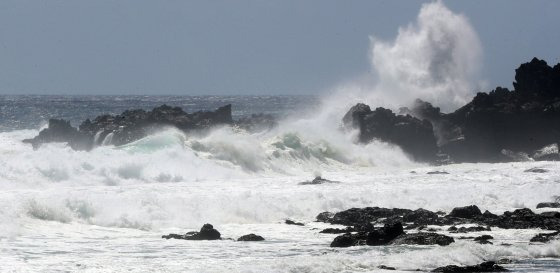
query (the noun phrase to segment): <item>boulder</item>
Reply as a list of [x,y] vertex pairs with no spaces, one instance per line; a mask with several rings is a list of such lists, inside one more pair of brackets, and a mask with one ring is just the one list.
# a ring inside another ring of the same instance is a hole
[[560,240],[560,231],[556,231],[558,232],[548,233],[540,233],[536,235],[532,238],[531,237],[530,242],[539,242],[546,243],[552,240]]
[[237,241],[261,241],[266,240],[263,237],[252,233],[250,234],[244,235],[237,239]]
[[459,207],[454,208],[448,216],[451,217],[464,218],[469,219],[473,219],[482,215],[481,211],[478,207],[474,205],[469,205],[471,206]]
[[204,224],[202,228],[201,228],[199,232],[189,232],[184,235],[175,234],[163,235],[162,238],[167,239],[172,239],[195,240],[220,240],[221,236],[219,232],[215,229],[213,227],[211,224]]

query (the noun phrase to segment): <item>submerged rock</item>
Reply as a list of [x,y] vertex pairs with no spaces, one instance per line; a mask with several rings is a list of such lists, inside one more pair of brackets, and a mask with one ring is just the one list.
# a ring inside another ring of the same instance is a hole
[[458,207],[454,208],[448,216],[453,217],[471,219],[473,219],[477,217],[482,215],[481,211],[480,210],[477,206],[473,205],[470,206],[460,207]]
[[263,237],[252,233],[250,234],[244,235],[237,239],[237,241],[261,241],[266,240]]
[[332,181],[327,179],[322,178],[321,176],[317,176],[311,181],[307,181],[299,183],[299,185],[315,185],[328,183],[332,183],[336,184],[341,182],[336,181]]
[[548,242],[552,240],[560,240],[560,231],[556,231],[558,232],[548,233],[540,233],[533,237],[530,241],[533,242],[540,242],[544,243]]
[[560,208],[560,203],[556,202],[545,202],[537,204],[536,208]]
[[401,235],[392,241],[391,244],[396,245],[408,244],[409,245],[436,245],[445,246],[450,244],[454,242],[453,238],[445,235],[434,233],[428,233],[420,232],[418,233],[413,233],[405,234]]
[[290,225],[304,226],[304,224],[300,222],[296,222],[292,220],[288,219],[286,219],[285,222],[285,224]]
[[526,172],[537,173],[544,173],[548,172],[548,170],[541,168],[533,167],[535,168],[531,168],[524,171]]
[[484,262],[480,264],[471,266],[464,266],[450,265],[442,267],[437,268],[432,271],[433,272],[453,273],[458,272],[503,272],[508,271],[508,270],[499,265],[492,261],[487,261],[489,262]]
[[162,238],[167,239],[172,239],[195,240],[219,240],[221,239],[221,235],[216,229],[215,230],[211,224],[204,224],[202,228],[201,228],[199,232],[189,232],[184,235],[175,234],[163,235]]

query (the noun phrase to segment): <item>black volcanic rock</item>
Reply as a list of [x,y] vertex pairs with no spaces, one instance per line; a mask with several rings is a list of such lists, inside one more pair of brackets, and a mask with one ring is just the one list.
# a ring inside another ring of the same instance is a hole
[[239,240],[236,241],[261,241],[266,240],[263,237],[252,233],[250,234],[244,235],[237,239]]
[[343,225],[350,226],[361,225],[377,221],[381,218],[388,218],[401,217],[407,213],[413,212],[411,210],[405,209],[399,209],[397,208],[393,209],[374,207],[367,207],[365,208],[353,208],[335,213],[335,214],[325,212],[318,215],[317,217],[317,221]]
[[421,232],[417,233],[413,233],[405,234],[399,236],[390,243],[396,245],[408,244],[409,245],[438,245],[445,246],[450,244],[454,242],[453,238],[445,235],[434,233],[428,233]]
[[537,204],[536,208],[560,208],[560,203],[556,202],[545,202]]
[[480,264],[471,266],[464,266],[450,265],[434,269],[432,272],[439,272],[448,273],[463,272],[467,273],[468,272],[503,272],[508,271],[508,270],[499,265],[492,261],[487,261],[489,262],[484,262]]
[[88,119],[83,122],[78,129],[71,126],[67,121],[52,119],[49,122],[49,127],[41,131],[38,136],[31,139],[24,140],[24,142],[32,144],[34,148],[38,148],[42,143],[57,142],[64,142],[69,144],[73,149],[80,150],[89,150],[95,146],[101,144],[106,138],[110,139],[110,143],[117,146],[129,143],[142,138],[154,131],[167,126],[174,127],[184,131],[207,129],[213,126],[221,124],[230,124],[233,122],[231,114],[231,104],[221,107],[214,111],[201,111],[189,114],[180,109],[182,108],[163,105],[153,109],[152,111],[146,111],[139,109],[125,111],[119,115],[114,116],[110,115],[102,115],[97,117],[92,121]]
[[304,224],[300,222],[296,222],[292,220],[288,219],[286,219],[285,222],[285,224],[290,225],[304,226]]
[[433,131],[432,125],[429,121],[416,118],[409,115],[397,115],[390,110],[380,107],[371,112],[370,107],[364,104],[357,104],[350,109],[343,118],[344,125],[348,128],[358,128],[360,133],[359,138],[360,142],[367,143],[375,139],[388,142],[396,145],[403,149],[403,151],[410,155],[415,159],[421,161],[434,161],[438,150],[435,137]]
[[486,218],[482,217],[475,220],[486,225],[507,229],[522,229],[539,228],[549,230],[560,230],[560,219],[557,212],[537,214],[526,208],[522,209],[518,209],[512,212],[507,211],[502,215],[491,218]]
[[367,245],[375,246],[380,245],[385,245],[389,243],[396,238],[404,233],[403,227],[401,223],[396,223],[392,224],[386,224],[383,228],[371,230],[367,235],[366,242]]
[[463,218],[472,219],[482,215],[482,214],[480,210],[477,206],[473,205],[469,206],[461,207],[458,207],[454,208],[448,216],[452,217]]
[[540,242],[544,243],[548,242],[552,240],[559,240],[560,238],[560,232],[556,231],[558,232],[548,233],[540,233],[533,237],[530,241],[533,242]]
[[167,239],[172,239],[195,240],[220,240],[221,238],[221,234],[216,229],[215,230],[211,224],[204,224],[202,228],[201,228],[199,232],[189,232],[184,235],[175,234],[163,235],[162,238]]

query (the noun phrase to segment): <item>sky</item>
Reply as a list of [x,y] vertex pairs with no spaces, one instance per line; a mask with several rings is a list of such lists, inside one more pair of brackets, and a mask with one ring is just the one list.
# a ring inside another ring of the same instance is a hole
[[[324,0],[320,1],[296,0],[209,0],[197,1],[93,0],[1,0],[0,5],[0,94],[119,94],[235,95],[319,94],[355,77],[367,76],[372,70],[370,59],[370,37],[390,41],[396,37],[399,29],[415,21],[422,4],[429,1],[360,0],[346,1]],[[515,0],[487,0],[453,1],[442,1],[452,11],[466,16],[481,40],[483,54],[480,75],[490,88],[501,86],[511,87],[516,67],[536,56],[552,64],[560,63],[560,15],[560,1],[552,0],[521,1]]]

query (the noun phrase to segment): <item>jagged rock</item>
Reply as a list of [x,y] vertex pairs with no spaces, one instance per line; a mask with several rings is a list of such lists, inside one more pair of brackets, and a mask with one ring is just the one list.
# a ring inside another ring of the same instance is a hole
[[146,111],[139,109],[125,111],[119,115],[114,116],[108,115],[102,115],[97,117],[92,121],[88,119],[83,122],[78,129],[71,126],[67,121],[52,119],[49,122],[49,127],[41,131],[38,136],[31,139],[24,140],[24,142],[32,144],[34,148],[38,148],[42,143],[57,142],[63,142],[68,143],[71,148],[78,150],[89,150],[96,145],[108,142],[113,145],[117,146],[129,143],[142,138],[155,130],[168,126],[172,126],[184,131],[199,130],[208,128],[215,125],[232,123],[231,109],[231,105],[227,105],[219,108],[215,111],[201,111],[190,114],[184,112],[181,108],[162,105],[150,111]]
[[552,240],[560,240],[560,231],[556,231],[558,232],[548,233],[540,233],[534,236],[530,241],[533,242],[540,242],[544,243],[548,242]]
[[304,224],[299,222],[296,222],[292,220],[288,219],[286,219],[285,222],[285,224],[290,225],[304,226]]
[[406,209],[399,209],[397,208],[393,209],[374,207],[368,207],[364,208],[353,208],[336,213],[330,217],[330,214],[322,213],[317,216],[317,221],[343,225],[348,226],[362,225],[368,223],[374,222],[382,218],[388,218],[401,217],[408,213],[413,211]]
[[458,207],[454,208],[448,216],[453,217],[471,219],[473,219],[477,217],[482,215],[481,211],[480,210],[477,206],[473,205],[470,206],[460,207]]
[[439,217],[437,213],[427,210],[421,208],[404,214],[402,220],[404,222],[412,222],[417,225],[427,225],[436,224]]
[[405,234],[399,236],[390,243],[396,245],[408,244],[409,245],[434,245],[436,244],[441,246],[445,246],[450,244],[454,242],[453,238],[448,236],[435,233],[426,233],[421,232],[417,233],[413,233]]
[[322,212],[316,216],[316,221],[320,222],[331,223],[332,219],[334,215],[334,213],[330,212]]
[[523,229],[538,228],[550,230],[560,230],[560,218],[558,218],[556,214],[536,214],[527,208],[522,209],[518,209],[512,212],[507,211],[502,215],[498,216],[494,218],[480,218],[476,220],[487,225],[494,226],[501,228],[508,229]]
[[537,204],[536,208],[560,208],[560,203],[556,202],[545,202]]
[[377,139],[398,145],[401,148],[415,159],[421,161],[434,161],[438,150],[433,132],[432,124],[428,121],[418,119],[409,115],[395,115],[391,110],[379,107],[372,112],[369,106],[360,103],[352,107],[343,118],[344,127],[348,127],[358,128],[360,132],[359,139],[362,143],[367,143],[374,139]]
[[356,231],[354,228],[348,227],[344,229],[334,228],[327,228],[319,232],[320,233],[333,234],[348,233]]
[[221,235],[216,229],[215,230],[211,224],[204,224],[202,228],[201,228],[199,232],[189,232],[184,235],[175,234],[163,235],[162,238],[167,239],[172,239],[195,240],[219,240],[221,239]]
[[244,235],[237,239],[237,241],[261,241],[266,240],[263,237],[252,233],[250,234]]
[[458,272],[503,272],[508,271],[508,270],[500,266],[494,262],[492,261],[487,261],[489,262],[484,262],[478,265],[468,266],[464,266],[450,265],[442,267],[437,268],[432,271],[433,272],[453,273]]
[[491,231],[490,227],[477,226],[467,227],[462,227],[458,228],[455,226],[453,226],[448,229],[451,233],[465,233],[474,232],[487,231]]

